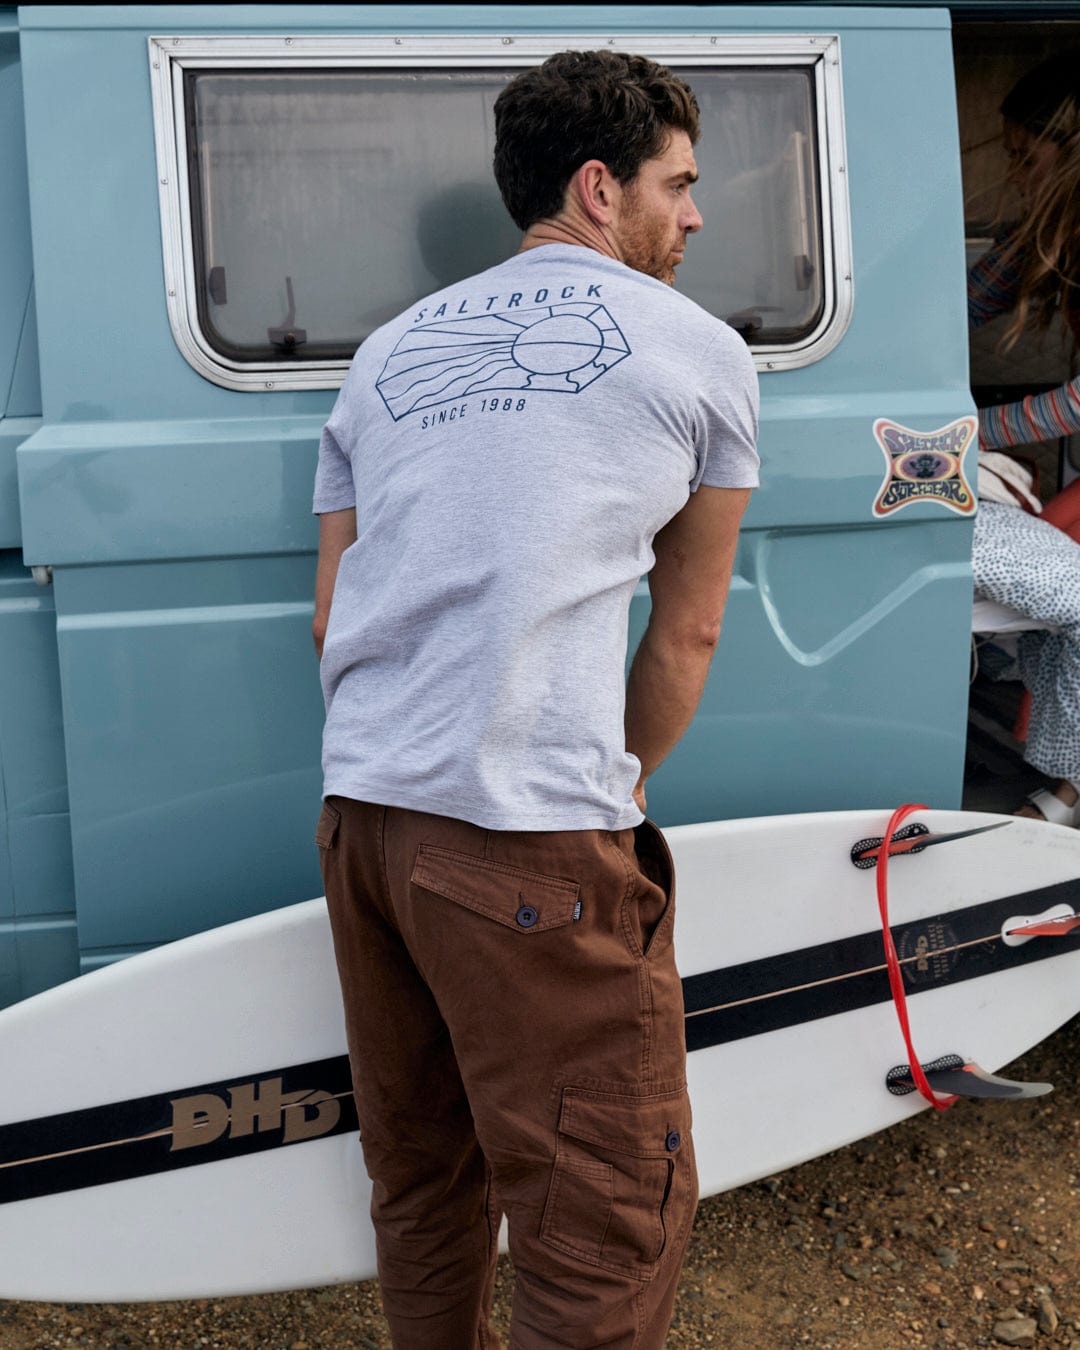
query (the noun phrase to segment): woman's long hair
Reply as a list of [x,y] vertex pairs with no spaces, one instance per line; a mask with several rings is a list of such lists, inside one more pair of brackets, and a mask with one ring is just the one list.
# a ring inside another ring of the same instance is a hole
[[1037,138],[1030,154],[1035,155],[1043,145],[1052,144],[1057,151],[1049,171],[1035,187],[1021,220],[1012,230],[1010,243],[1003,261],[1019,273],[1019,286],[1013,320],[1005,334],[1002,346],[1010,348],[1024,329],[1046,330],[1057,310],[1063,311],[1075,328],[1080,317],[1080,48],[1055,55],[1025,75],[1014,87],[1001,105],[1002,116],[1028,130]]

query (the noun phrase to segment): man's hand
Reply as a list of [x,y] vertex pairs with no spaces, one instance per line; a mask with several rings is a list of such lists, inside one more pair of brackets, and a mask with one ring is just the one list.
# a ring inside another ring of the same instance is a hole
[[344,552],[357,539],[356,513],[354,507],[339,511],[319,515],[319,547],[315,597],[315,613],[312,632],[317,655],[321,659],[330,609],[340,560]]
[[749,489],[700,488],[654,540],[655,565],[648,576],[652,607],[648,626],[633,661],[627,687],[626,720],[626,747],[641,761],[641,778],[632,795],[643,811],[645,782],[679,740],[689,724],[698,705],[719,635],[735,556],[739,525],[750,494]]

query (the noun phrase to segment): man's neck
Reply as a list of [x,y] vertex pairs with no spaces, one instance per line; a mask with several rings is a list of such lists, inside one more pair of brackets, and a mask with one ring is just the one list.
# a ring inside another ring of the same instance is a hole
[[565,244],[592,249],[608,257],[621,261],[621,257],[607,233],[590,220],[578,220],[558,218],[539,221],[529,227],[522,238],[519,253],[547,244]]

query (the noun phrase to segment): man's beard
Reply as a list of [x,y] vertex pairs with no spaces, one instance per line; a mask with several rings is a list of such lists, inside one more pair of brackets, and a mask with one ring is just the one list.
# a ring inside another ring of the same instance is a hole
[[624,230],[620,243],[624,263],[635,270],[659,280],[670,286],[674,286],[675,274],[671,259],[673,250],[685,244],[685,239],[679,240],[670,234],[670,226],[659,226],[651,225],[645,213],[637,209],[631,196],[629,213],[624,218]]

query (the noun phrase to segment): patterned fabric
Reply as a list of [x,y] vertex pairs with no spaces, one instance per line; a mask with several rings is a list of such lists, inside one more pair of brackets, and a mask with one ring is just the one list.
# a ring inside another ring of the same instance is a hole
[[[1058,388],[1013,403],[981,409],[979,413],[979,445],[985,449],[1002,449],[1044,440],[1051,440],[1080,430],[1080,375]],[[968,278],[969,321],[973,329],[1012,309],[1015,305],[1019,284],[1019,271],[1003,259],[1009,243],[1007,238],[998,242],[971,268]]]
[[1058,628],[1057,632],[1036,631],[1019,634],[1017,666],[996,674],[994,678],[1021,678],[1033,697],[1025,760],[1050,777],[1080,780],[1080,546],[1061,530],[1014,507],[982,501],[976,518],[972,559],[975,588],[982,595]]

